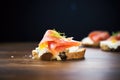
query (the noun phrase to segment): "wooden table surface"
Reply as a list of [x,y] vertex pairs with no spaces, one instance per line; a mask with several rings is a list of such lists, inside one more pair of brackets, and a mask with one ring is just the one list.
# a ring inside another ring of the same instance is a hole
[[0,80],[120,80],[120,52],[105,52],[101,50],[98,48],[87,48],[85,55],[85,59],[81,60],[69,61],[44,61],[32,60],[31,57],[31,50],[35,48],[37,45],[37,43],[33,43],[27,42],[25,43],[0,43]]

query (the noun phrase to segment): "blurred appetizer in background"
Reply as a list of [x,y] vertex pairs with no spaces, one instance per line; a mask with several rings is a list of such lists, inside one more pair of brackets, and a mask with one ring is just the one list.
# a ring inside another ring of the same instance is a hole
[[106,40],[100,42],[100,48],[105,51],[120,51],[120,30],[119,32],[113,33],[111,37]]
[[82,44],[83,46],[94,47],[99,47],[100,43],[100,41],[102,41],[108,39],[110,36],[109,32],[105,31],[98,30],[94,31],[93,31],[88,34],[88,36],[82,39]]
[[32,53],[33,59],[38,59],[50,61],[53,60],[68,60],[83,59],[84,57],[84,56],[86,49],[84,48],[80,48],[81,44],[81,42],[79,41],[73,40],[73,37],[70,37],[66,38],[66,36],[62,33],[60,33],[55,30],[50,30],[50,29],[46,31],[43,37],[43,38],[38,45],[35,50],[32,50]]

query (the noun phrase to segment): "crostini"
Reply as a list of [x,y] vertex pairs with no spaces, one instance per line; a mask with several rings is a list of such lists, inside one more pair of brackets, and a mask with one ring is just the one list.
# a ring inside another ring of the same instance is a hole
[[88,36],[82,39],[82,45],[84,46],[95,47],[99,47],[100,41],[102,41],[108,39],[110,36],[109,32],[105,31],[104,31],[96,30],[98,31],[93,31],[88,34]]
[[115,32],[117,33],[112,34],[112,36],[106,40],[100,42],[100,48],[105,51],[120,51],[120,32]]
[[46,31],[42,39],[38,45],[38,47],[36,47],[33,51],[32,49],[32,53],[33,59],[38,59],[50,61],[53,60],[70,60],[79,59],[83,59],[84,57],[84,56],[86,49],[84,48],[80,48],[81,44],[81,42],[79,41],[73,40],[73,37],[70,37],[66,38],[66,36],[62,35],[60,34],[62,33],[60,33],[55,30],[52,30],[50,29]]

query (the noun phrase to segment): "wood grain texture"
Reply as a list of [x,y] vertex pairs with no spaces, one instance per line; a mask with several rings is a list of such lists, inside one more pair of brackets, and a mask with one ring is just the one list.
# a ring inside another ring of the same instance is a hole
[[67,61],[46,61],[32,60],[31,57],[31,52],[37,45],[37,43],[0,43],[0,80],[28,80],[26,79],[33,80],[120,80],[120,52],[105,52],[101,50],[98,48],[86,48],[85,59],[81,60]]

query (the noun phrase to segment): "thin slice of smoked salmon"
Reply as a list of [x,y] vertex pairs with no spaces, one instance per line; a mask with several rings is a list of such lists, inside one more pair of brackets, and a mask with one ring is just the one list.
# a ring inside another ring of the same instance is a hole
[[73,40],[71,39],[73,38],[65,38],[65,37],[60,35],[57,31],[53,30],[47,30],[44,36],[43,35],[43,39],[40,41],[39,46],[40,49],[46,48],[54,55],[58,55],[60,51],[61,52],[63,51],[67,48],[69,48],[73,46],[80,46],[81,44],[81,42]]
[[100,41],[108,39],[110,36],[108,32],[106,31],[94,31],[92,32],[87,36],[91,38],[90,39],[94,41],[95,43],[99,43]]
[[114,33],[110,38],[107,39],[110,40],[116,40],[116,41],[120,40],[120,32],[116,32],[118,33]]

